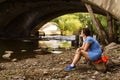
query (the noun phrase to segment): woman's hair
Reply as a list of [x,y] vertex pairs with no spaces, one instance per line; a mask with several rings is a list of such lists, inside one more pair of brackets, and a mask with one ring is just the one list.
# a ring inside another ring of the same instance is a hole
[[87,36],[90,36],[91,34],[89,29],[88,28],[84,28],[82,29],[83,33]]

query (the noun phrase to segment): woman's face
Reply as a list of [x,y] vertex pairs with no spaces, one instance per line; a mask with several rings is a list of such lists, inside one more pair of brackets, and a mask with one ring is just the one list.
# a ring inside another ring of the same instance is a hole
[[84,34],[82,29],[80,36],[80,37],[84,37]]

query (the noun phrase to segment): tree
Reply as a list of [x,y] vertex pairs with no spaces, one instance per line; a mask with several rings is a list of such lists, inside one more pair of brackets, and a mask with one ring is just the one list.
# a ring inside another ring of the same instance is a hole
[[56,22],[59,26],[59,27],[61,30],[62,35],[67,35],[67,33],[72,34],[77,31],[79,31],[79,30],[82,26],[82,24],[79,19],[79,16],[77,16],[74,14],[66,14],[68,15],[64,15],[57,18],[53,20],[52,21]]
[[[98,35],[97,39],[100,39],[100,42],[104,44],[104,43],[107,44],[113,41],[114,42],[118,42],[118,35],[120,32],[118,26],[119,25],[115,20],[111,18],[113,16],[107,15],[107,17],[102,15],[96,14],[94,14],[94,16],[90,17],[91,15],[87,13],[74,13],[72,14],[67,14],[54,19],[52,21],[56,22],[59,26],[59,27],[61,30],[63,35],[69,34],[70,36],[70,34],[73,35],[71,34],[79,35],[78,33],[80,32],[78,31],[84,27],[88,27],[91,30],[92,34],[96,34]],[[94,21],[92,21],[93,17],[94,17]]]
[[98,34],[100,37],[101,42],[104,44],[108,43],[108,40],[107,35],[99,19],[97,18],[96,18],[90,5],[86,4],[85,5],[89,13],[94,24],[98,33]]

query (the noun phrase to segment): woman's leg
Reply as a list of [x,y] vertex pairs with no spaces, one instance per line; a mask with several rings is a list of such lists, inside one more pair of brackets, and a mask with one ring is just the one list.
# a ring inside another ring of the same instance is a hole
[[87,59],[89,59],[88,54],[88,53],[83,50],[81,50],[77,49],[75,53],[75,55],[71,65],[67,66],[65,69],[65,71],[69,71],[73,69],[74,69],[76,63],[80,60],[81,56],[83,56]]
[[81,50],[81,55],[87,59],[88,60],[90,60],[89,56],[87,51]]
[[75,65],[81,58],[81,56],[83,56],[88,60],[90,60],[88,54],[89,53],[83,50],[76,50],[75,55],[74,57],[71,65]]
[[75,65],[81,58],[81,51],[80,50],[76,50],[75,55],[74,57],[71,65]]

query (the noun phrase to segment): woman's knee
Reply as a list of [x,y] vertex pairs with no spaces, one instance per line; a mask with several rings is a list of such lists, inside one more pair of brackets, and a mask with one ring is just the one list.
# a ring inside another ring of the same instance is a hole
[[82,52],[81,50],[81,55],[85,57],[87,59],[89,59],[88,52],[87,52],[83,50]]
[[75,54],[79,54],[80,56],[81,52],[82,51],[76,51]]

